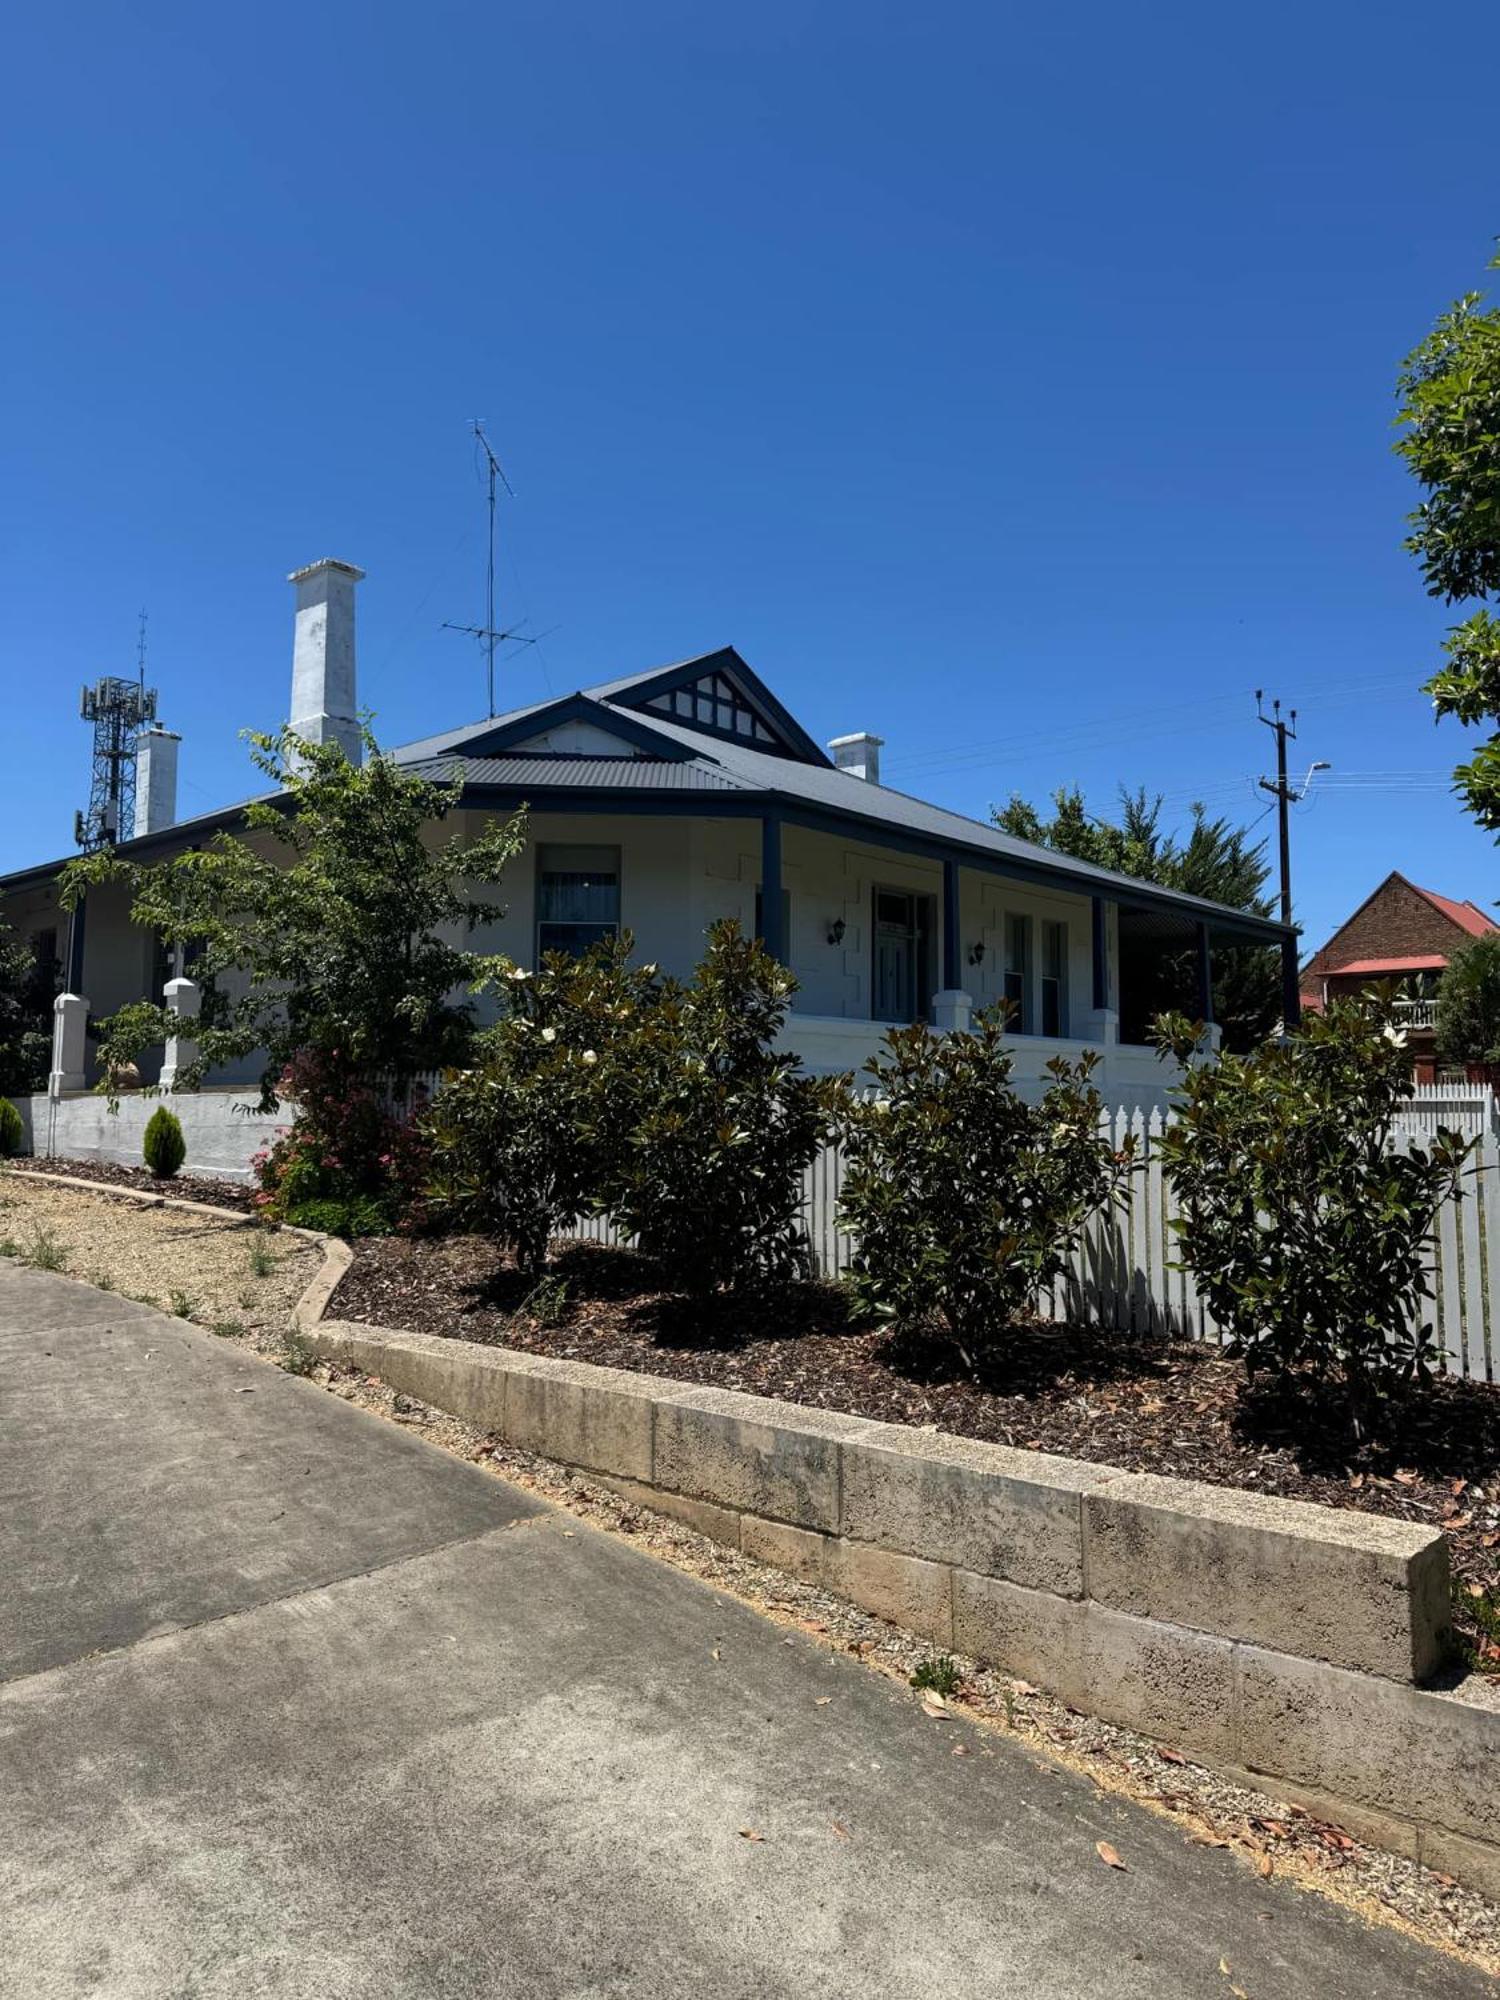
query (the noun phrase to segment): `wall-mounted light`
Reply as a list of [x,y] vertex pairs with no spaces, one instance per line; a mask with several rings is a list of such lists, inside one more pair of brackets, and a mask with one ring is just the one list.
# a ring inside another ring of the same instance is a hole
[[842,943],[846,929],[845,920],[840,916],[830,923],[827,933],[827,940],[830,945],[836,946]]
[[981,965],[985,954],[985,946],[982,940],[975,942],[970,948],[968,954],[968,964],[977,967]]

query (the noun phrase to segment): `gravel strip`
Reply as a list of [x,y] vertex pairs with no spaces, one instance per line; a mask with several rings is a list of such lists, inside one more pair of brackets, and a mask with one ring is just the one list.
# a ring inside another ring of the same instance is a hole
[[[1080,1714],[1026,1683],[955,1654],[960,1690],[947,1703],[913,1692],[937,1728],[951,1715],[1018,1738],[1041,1758],[1083,1774],[1102,1790],[1134,1801],[1180,1824],[1185,1839],[1226,1847],[1262,1876],[1277,1874],[1333,1899],[1355,1913],[1500,1975],[1500,1908],[1447,1876],[1350,1838],[1342,1830],[1289,1803],[1235,1784],[1130,1731]],[[562,1466],[510,1446],[495,1436],[364,1376],[319,1362],[308,1372],[332,1392],[434,1443],[689,1572],[716,1589],[903,1683],[933,1652],[932,1646],[828,1593],[712,1541]],[[993,1754],[961,1736],[951,1747],[954,1756]]]
[[227,1211],[222,1219],[42,1182],[10,1167],[0,1172],[0,1252],[43,1268],[56,1269],[222,1333],[243,1337],[264,1352],[279,1353],[294,1305],[322,1263],[317,1245]]

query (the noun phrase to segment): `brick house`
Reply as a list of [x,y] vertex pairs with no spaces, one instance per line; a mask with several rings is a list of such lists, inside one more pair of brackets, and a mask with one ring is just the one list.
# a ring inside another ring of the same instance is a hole
[[1374,980],[1397,980],[1403,997],[1397,1002],[1410,1038],[1415,1082],[1421,1084],[1438,1080],[1433,1030],[1437,987],[1452,956],[1467,942],[1500,929],[1499,925],[1473,902],[1459,902],[1416,885],[1394,870],[1302,968],[1300,983],[1303,1010],[1319,1010],[1338,994],[1359,990]]

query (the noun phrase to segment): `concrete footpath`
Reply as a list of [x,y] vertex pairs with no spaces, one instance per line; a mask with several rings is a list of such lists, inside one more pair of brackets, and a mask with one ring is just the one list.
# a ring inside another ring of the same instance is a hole
[[[898,1688],[643,1554],[197,1330],[66,1279],[0,1264],[0,1991],[4,1999],[424,1996],[741,1996],[1192,2000],[1491,1996],[1487,1979],[1238,1863],[995,1736],[927,1718]],[[1118,1848],[1128,1874],[1101,1865],[1098,1840]]]

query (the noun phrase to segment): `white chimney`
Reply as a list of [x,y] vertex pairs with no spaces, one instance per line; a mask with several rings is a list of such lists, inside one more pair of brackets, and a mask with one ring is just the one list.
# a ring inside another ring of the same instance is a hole
[[832,739],[828,745],[838,770],[875,785],[880,783],[880,752],[885,739],[867,732],[857,732]]
[[177,781],[180,735],[156,724],[141,733],[137,740],[135,757],[136,777],[133,836],[137,838],[169,828],[177,818]]
[[291,573],[288,580],[297,588],[290,720],[292,729],[314,744],[339,742],[351,764],[361,763],[363,747],[356,701],[355,621],[354,589],[365,573],[352,565],[327,557]]

